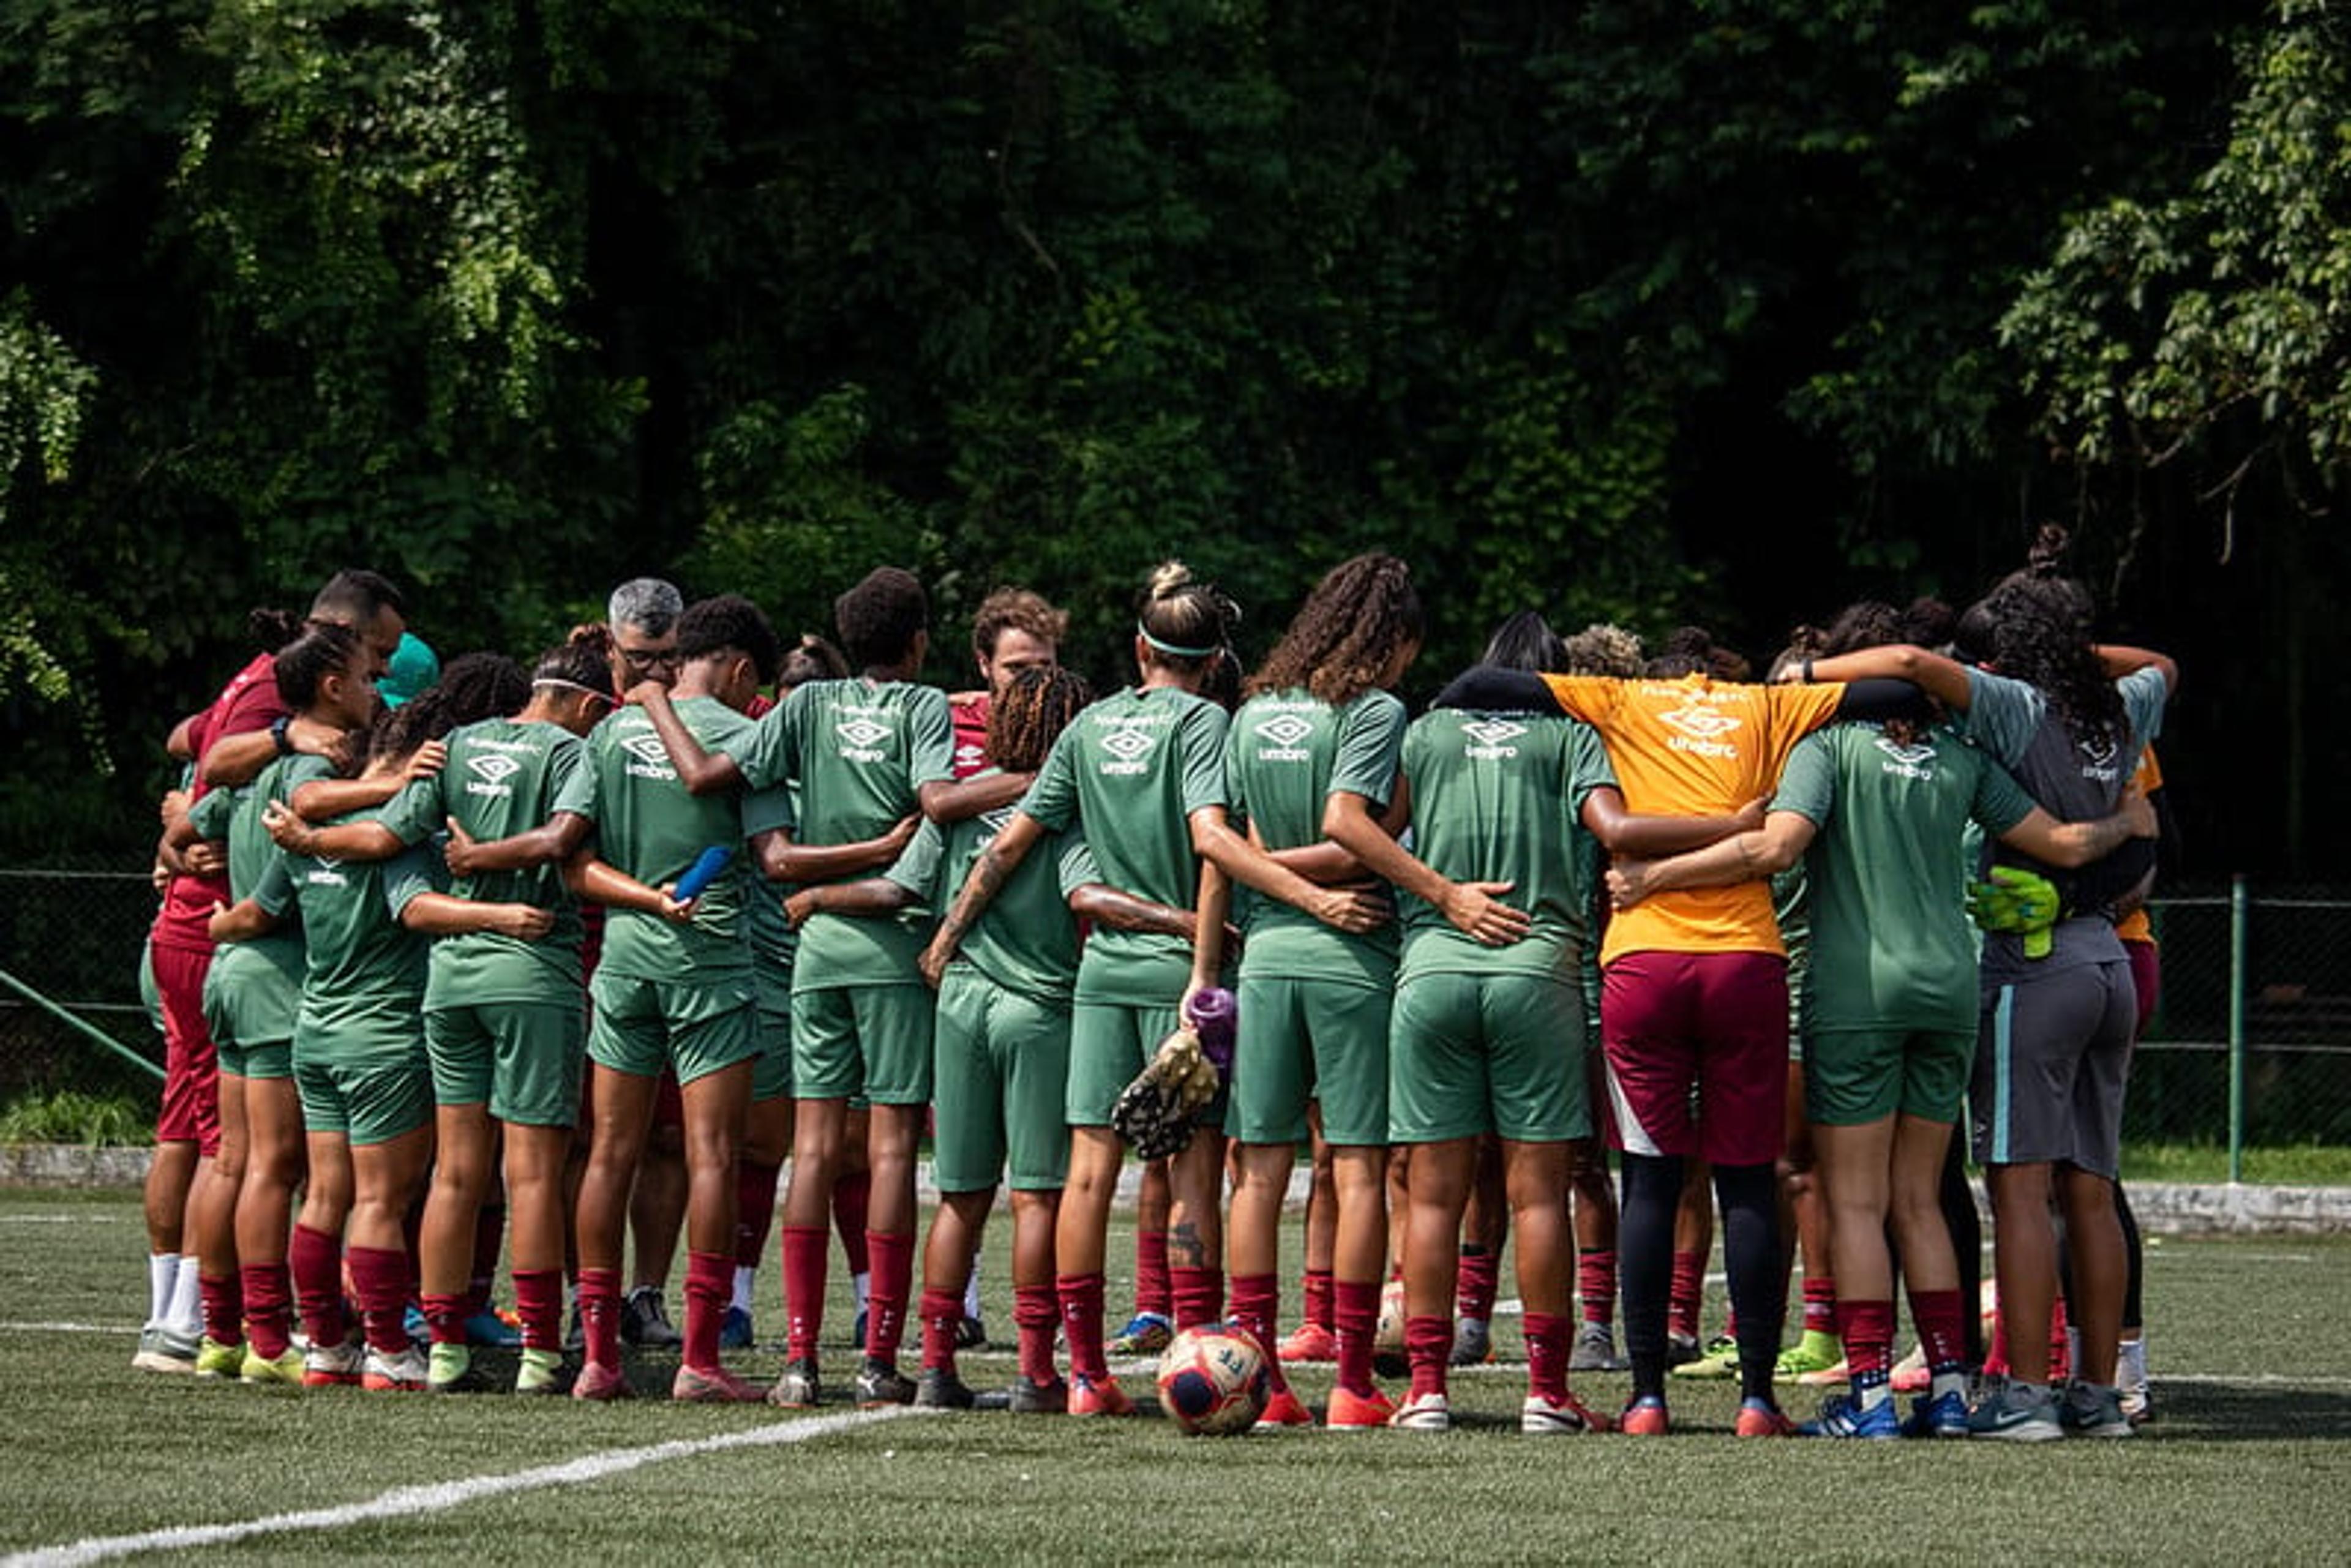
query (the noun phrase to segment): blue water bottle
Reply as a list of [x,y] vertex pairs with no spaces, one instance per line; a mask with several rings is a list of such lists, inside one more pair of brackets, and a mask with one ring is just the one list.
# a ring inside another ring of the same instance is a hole
[[674,896],[679,903],[691,903],[716,880],[732,860],[735,849],[730,845],[714,845],[702,852],[676,885]]

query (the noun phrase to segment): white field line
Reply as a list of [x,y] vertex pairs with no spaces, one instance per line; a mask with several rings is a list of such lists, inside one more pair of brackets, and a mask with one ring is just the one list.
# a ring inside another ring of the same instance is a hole
[[0,1558],[0,1568],[60,1568],[153,1551],[179,1551],[293,1531],[334,1530],[371,1521],[411,1519],[497,1496],[589,1482],[669,1460],[742,1448],[797,1444],[909,1414],[895,1406],[786,1421],[702,1438],[674,1440],[640,1448],[613,1449],[517,1472],[393,1489],[368,1501],[273,1515],[225,1524],[176,1526],[138,1534],[91,1538]]
[[0,1215],[0,1224],[82,1224],[103,1225],[118,1223],[117,1218],[111,1215],[87,1215],[66,1213],[30,1213],[26,1214]]

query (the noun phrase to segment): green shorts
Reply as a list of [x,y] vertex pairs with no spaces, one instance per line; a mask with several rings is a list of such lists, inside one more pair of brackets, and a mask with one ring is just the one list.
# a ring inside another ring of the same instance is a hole
[[822,1100],[861,1098],[875,1105],[917,1105],[931,1099],[935,998],[926,985],[912,984],[803,989],[793,994],[791,1086],[799,1098]]
[[1960,1113],[1976,1050],[1976,1037],[1972,1031],[1907,1031],[1888,1030],[1818,1031],[1809,1039],[1803,1061],[1806,1116],[1810,1121],[1832,1126],[1852,1126],[1880,1121],[1899,1113],[1930,1122],[1955,1123]]
[[[1179,1021],[1176,1005],[1140,1006],[1079,999],[1072,1007],[1069,1066],[1064,1107],[1066,1123],[1072,1127],[1108,1127],[1115,1101]],[[1218,1113],[1212,1125],[1221,1124],[1221,1107],[1215,1107]]]
[[590,984],[593,1015],[587,1052],[591,1061],[611,1070],[640,1077],[657,1077],[665,1068],[673,1069],[680,1084],[753,1058],[759,1048],[752,1020],[751,983],[747,971],[716,981],[684,984],[612,974],[601,967]]
[[243,1078],[291,1076],[291,1043],[298,1014],[305,959],[299,944],[226,944],[218,948],[204,981],[203,1004],[222,1072]]
[[363,1146],[389,1142],[430,1124],[434,1111],[431,1072],[421,1048],[407,1057],[378,1052],[349,1059],[297,1049],[293,1074],[300,1101],[306,1132],[343,1134],[351,1145]]
[[1590,1136],[1592,1130],[1586,1092],[1585,1031],[1580,990],[1574,983],[1532,975],[1437,972],[1409,978],[1397,990],[1393,1008],[1388,1065],[1391,1140],[1402,1144],[1446,1141],[1490,1132],[1518,1142],[1558,1142]]
[[1226,1133],[1250,1145],[1301,1144],[1308,1137],[1307,1104],[1310,1099],[1321,1102],[1324,1140],[1333,1145],[1382,1145],[1388,1140],[1388,1041],[1392,995],[1386,990],[1332,980],[1250,977],[1243,973],[1238,998],[1238,1036]]
[[1010,1186],[1018,1190],[1059,1190],[1066,1181],[1070,1138],[1063,1114],[1071,1042],[1071,1005],[1044,1001],[1001,988],[967,965],[947,969],[937,998],[935,1087],[934,1100],[934,1164],[936,1184],[943,1193],[991,1191],[1009,1163]]
[[570,1001],[508,1001],[428,1009],[424,1016],[424,1036],[436,1103],[447,1105],[487,1104],[490,1114],[500,1121],[538,1127],[571,1127],[576,1122],[584,1067],[585,1015],[576,993]]
[[781,1009],[769,1008],[768,996],[763,987],[755,1011],[755,1030],[761,1053],[753,1072],[752,1103],[791,1098],[793,1093],[792,1030],[789,998]]

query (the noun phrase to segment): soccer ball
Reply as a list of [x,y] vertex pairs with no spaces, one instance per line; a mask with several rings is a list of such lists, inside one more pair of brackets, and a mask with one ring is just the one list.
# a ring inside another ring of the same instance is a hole
[[1264,1348],[1253,1335],[1229,1322],[1217,1322],[1187,1329],[1176,1334],[1161,1359],[1156,1380],[1160,1401],[1167,1415],[1187,1434],[1233,1435],[1251,1429],[1269,1400],[1270,1371]]
[[1373,1344],[1375,1370],[1383,1376],[1402,1376],[1408,1369],[1405,1325],[1405,1283],[1401,1277],[1388,1281],[1382,1291]]

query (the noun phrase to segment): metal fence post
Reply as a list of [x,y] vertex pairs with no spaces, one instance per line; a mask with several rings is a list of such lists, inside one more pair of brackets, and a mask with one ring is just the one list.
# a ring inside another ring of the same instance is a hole
[[2241,873],[2232,878],[2231,898],[2231,953],[2229,984],[2229,1179],[2231,1184],[2241,1183],[2245,1134],[2247,949],[2249,906],[2246,879]]

